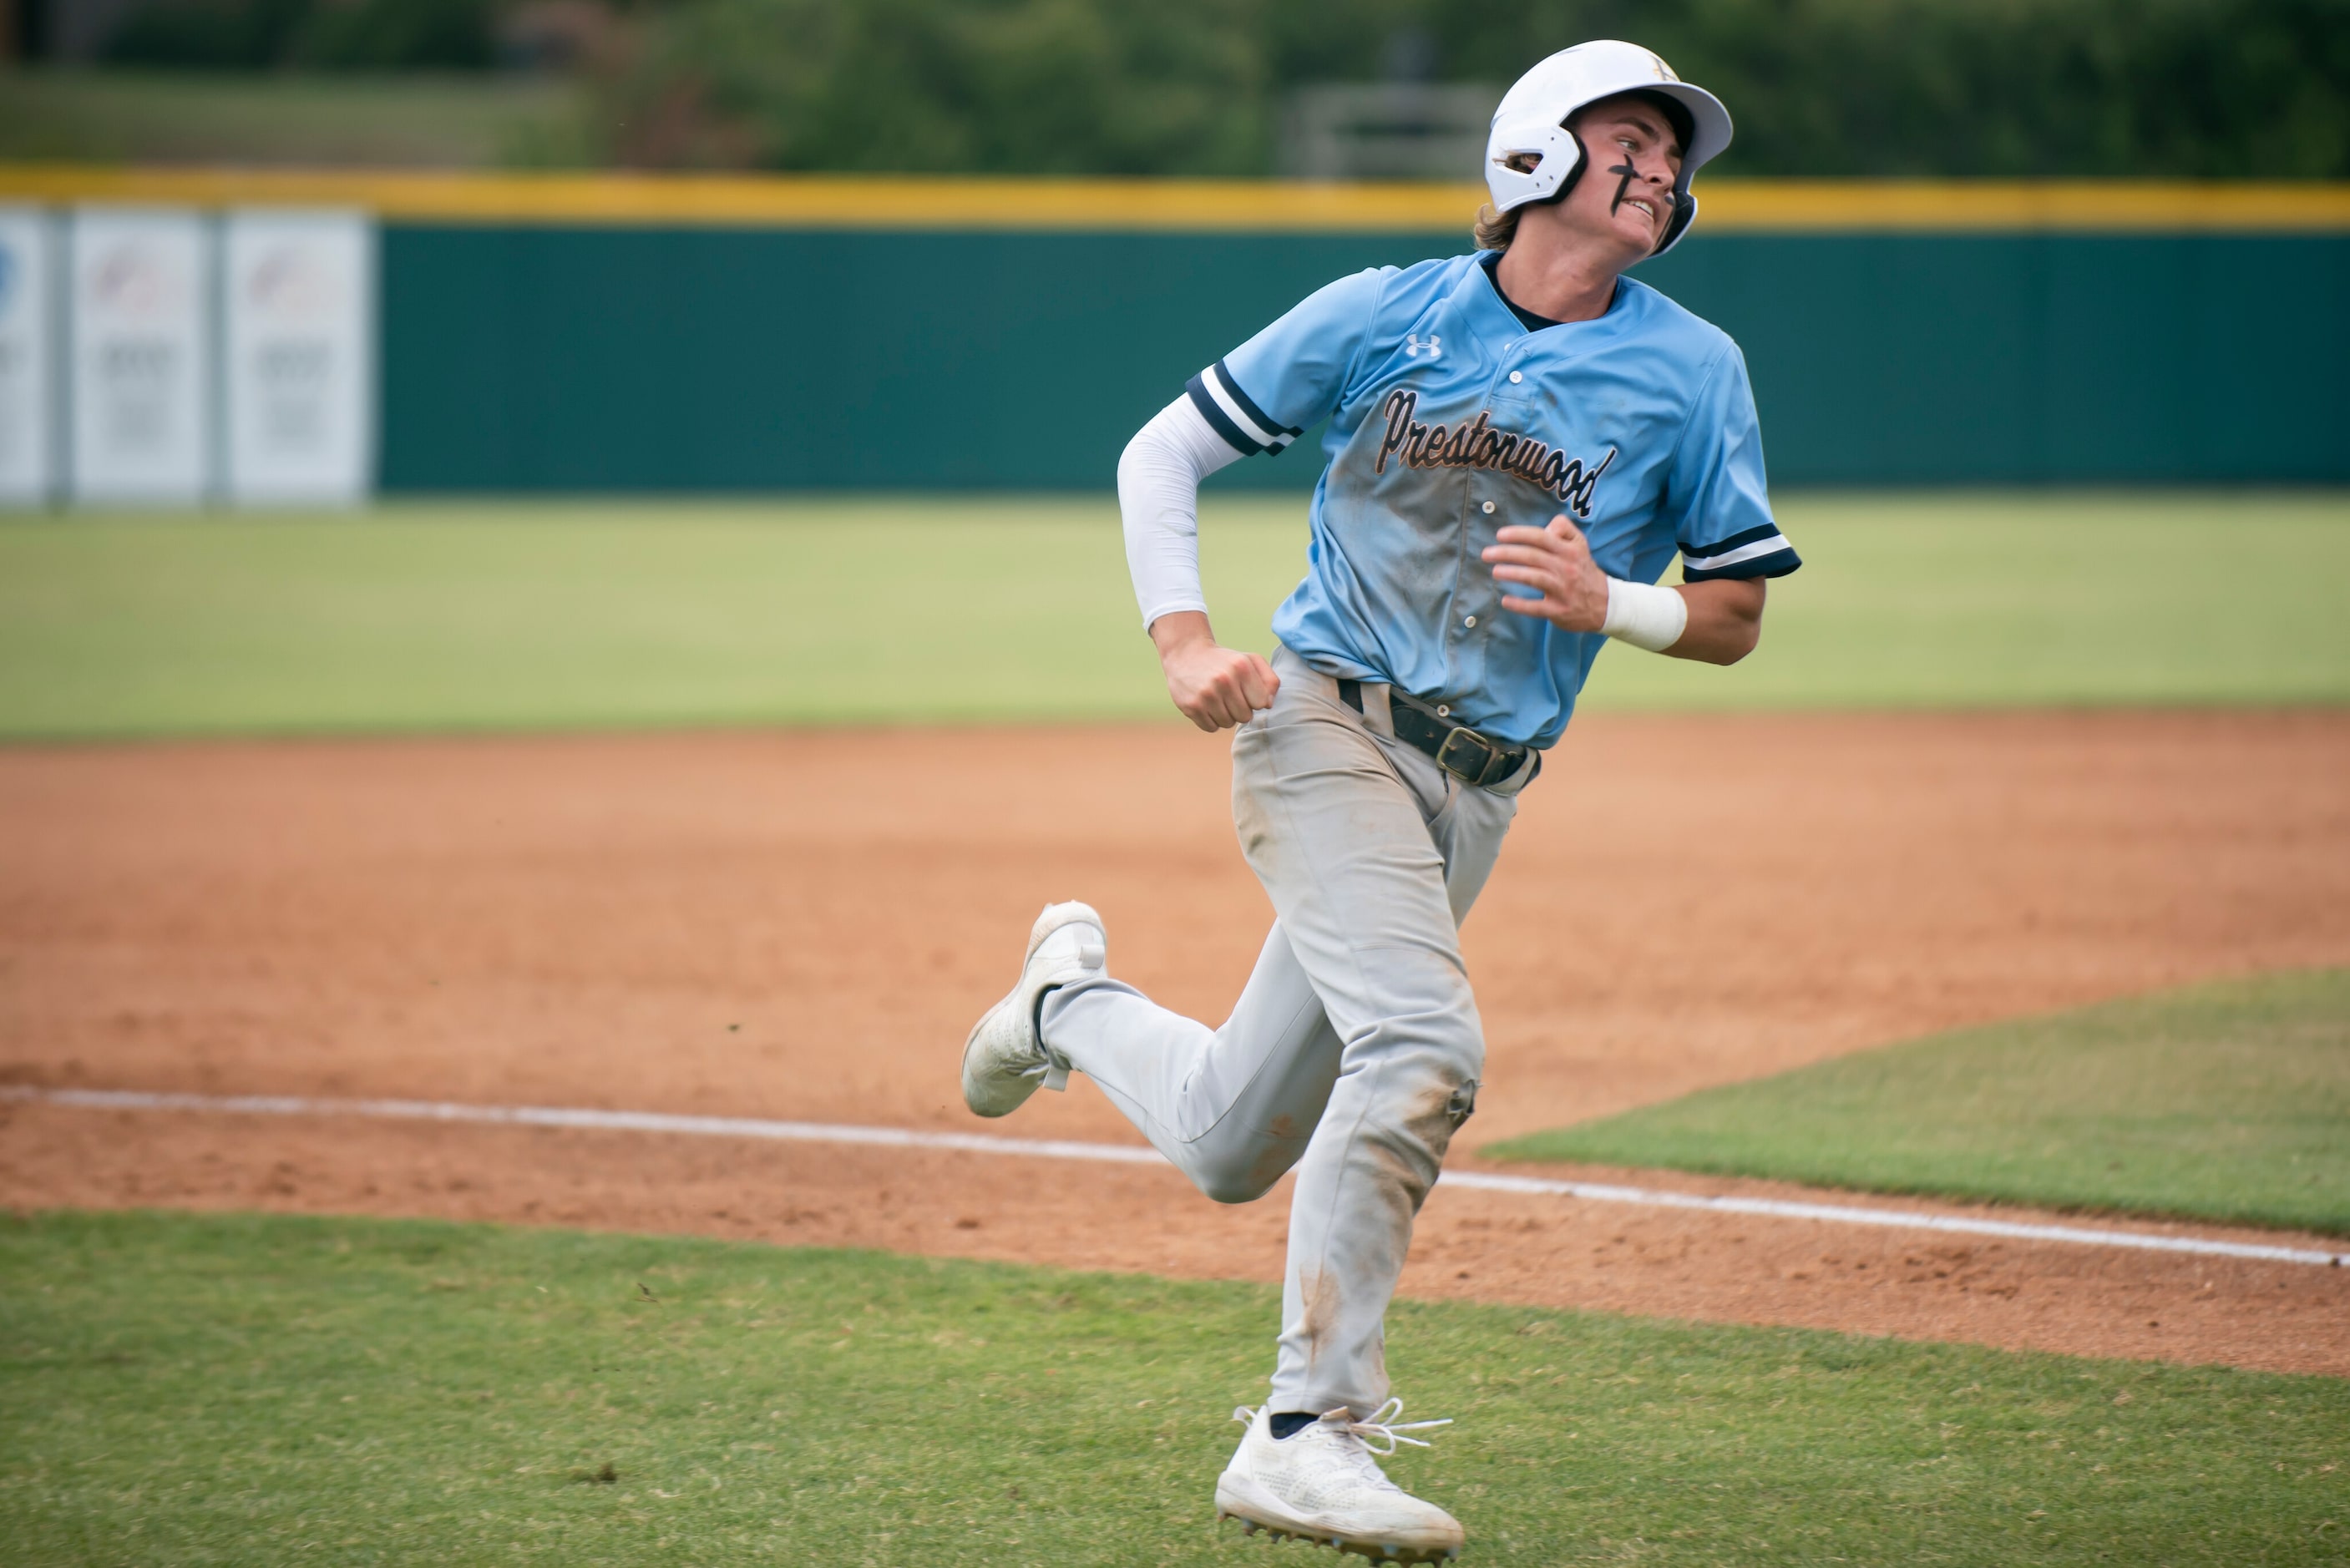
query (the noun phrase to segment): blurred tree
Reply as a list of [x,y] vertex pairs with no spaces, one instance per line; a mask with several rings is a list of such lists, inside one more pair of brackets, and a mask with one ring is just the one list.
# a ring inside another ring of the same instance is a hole
[[132,10],[104,45],[101,57],[110,63],[147,66],[210,68],[257,68],[277,63],[315,0],[165,0]]
[[501,6],[494,0],[155,0],[131,12],[108,42],[102,55],[109,63],[200,68],[265,68],[286,66],[389,70],[481,68],[494,63],[496,26]]
[[784,168],[1258,174],[1272,168],[1278,94],[1300,83],[1406,77],[1506,83],[1541,56],[1583,37],[1632,36],[1730,102],[1742,130],[1722,172],[1785,175],[2350,177],[2350,0],[1203,0],[1178,15],[1114,0],[679,0],[647,13],[638,48],[611,79],[621,157],[649,163],[744,161]]
[[1086,0],[700,0],[654,13],[609,79],[616,150],[623,161],[660,165],[748,162],[782,169],[1247,174],[1263,166],[1270,87],[1248,0],[1195,0],[1181,8]]
[[333,67],[477,69],[495,64],[496,8],[487,0],[330,0],[312,5],[304,24],[290,40],[290,63]]
[[1688,78],[1704,83],[1730,104],[1740,129],[1723,171],[1785,175],[2139,176],[2272,178],[2350,175],[2350,0],[1644,0],[1636,6],[1606,0],[1534,0],[1503,9],[1470,0],[1429,0],[1432,30],[1449,45],[1446,72],[1505,81],[1559,39],[1628,36],[1659,50]]
[[1404,78],[1505,84],[1541,56],[1583,37],[1635,37],[1723,96],[1740,128],[1721,171],[1753,175],[2350,177],[2350,0],[1191,0],[1179,7],[1116,0],[151,0],[116,35],[111,57],[152,65],[470,67],[506,60],[573,60],[593,76],[609,155],[647,166],[1254,175],[1273,169],[1283,93],[1303,84]]

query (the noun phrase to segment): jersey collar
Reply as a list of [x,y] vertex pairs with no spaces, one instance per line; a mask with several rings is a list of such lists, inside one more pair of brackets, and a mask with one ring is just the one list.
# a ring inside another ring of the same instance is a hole
[[1620,276],[1608,309],[1599,317],[1586,321],[1562,323],[1531,334],[1502,297],[1495,276],[1479,254],[1472,256],[1456,299],[1479,337],[1499,350],[1522,338],[1539,337],[1563,348],[1572,341],[1578,348],[1620,336],[1646,308],[1646,286],[1627,276]]
[[1510,301],[1498,281],[1498,266],[1502,252],[1484,251],[1478,254],[1475,259],[1480,268],[1484,272],[1494,293],[1501,297],[1504,306],[1520,322],[1522,329],[1528,333],[1537,332],[1563,323],[1541,317]]

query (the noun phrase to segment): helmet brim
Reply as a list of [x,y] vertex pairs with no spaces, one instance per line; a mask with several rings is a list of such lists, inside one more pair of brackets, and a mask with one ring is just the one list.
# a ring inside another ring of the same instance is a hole
[[1685,190],[1690,176],[1729,147],[1734,130],[1729,111],[1720,100],[1705,89],[1685,82],[1645,83],[1629,90],[1657,94],[1679,102],[1690,116],[1691,130],[1688,145],[1683,150],[1680,183]]

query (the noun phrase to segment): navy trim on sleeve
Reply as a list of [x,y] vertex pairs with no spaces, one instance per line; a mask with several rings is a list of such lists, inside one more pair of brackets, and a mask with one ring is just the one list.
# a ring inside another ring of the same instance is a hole
[[1222,359],[1186,382],[1187,394],[1221,437],[1243,455],[1263,452],[1279,452],[1302,432],[1298,428],[1284,426],[1265,414],[1238,386]]
[[1251,455],[1267,450],[1264,446],[1243,432],[1206,388],[1202,372],[1189,379],[1185,389],[1190,400],[1222,440],[1243,455]]
[[1686,556],[1710,557],[1724,554],[1761,541],[1780,536],[1775,524],[1765,524],[1703,545],[1695,545],[1684,541],[1677,541],[1677,547]]
[[1777,576],[1790,574],[1802,565],[1800,557],[1773,524],[1768,524],[1744,530],[1723,540],[1703,545],[1680,545],[1684,582]]
[[1689,583],[1714,580],[1782,576],[1793,573],[1802,566],[1801,558],[1792,547],[1783,547],[1769,554],[1714,567],[1694,567],[1684,558],[1683,581]]
[[[1247,419],[1263,431],[1294,439],[1303,433],[1302,429],[1284,425],[1262,410],[1240,385],[1230,370],[1226,359],[1220,358],[1211,369],[1220,389],[1229,394]],[[1286,441],[1274,443],[1275,447],[1287,445]]]

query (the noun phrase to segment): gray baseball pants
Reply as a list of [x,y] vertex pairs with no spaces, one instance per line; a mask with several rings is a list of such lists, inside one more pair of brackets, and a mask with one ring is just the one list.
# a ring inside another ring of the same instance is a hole
[[1248,1202],[1296,1167],[1273,1409],[1319,1414],[1343,1406],[1367,1417],[1388,1397],[1382,1320],[1405,1261],[1416,1213],[1436,1177],[1451,1137],[1471,1111],[1484,1060],[1482,1030],[1460,950],[1458,927],[1487,879],[1534,762],[1494,788],[1466,786],[1391,731],[1385,687],[1365,683],[1361,713],[1341,701],[1336,683],[1283,648],[1272,661],[1282,681],[1274,705],[1236,732],[1232,805],[1242,847],[1278,917],[1232,1014],[1219,1030],[1159,1007],[1134,988],[1105,975],[1049,992],[1040,1012],[1044,1042],[1098,1085],[1160,1151],[1213,1199]]

